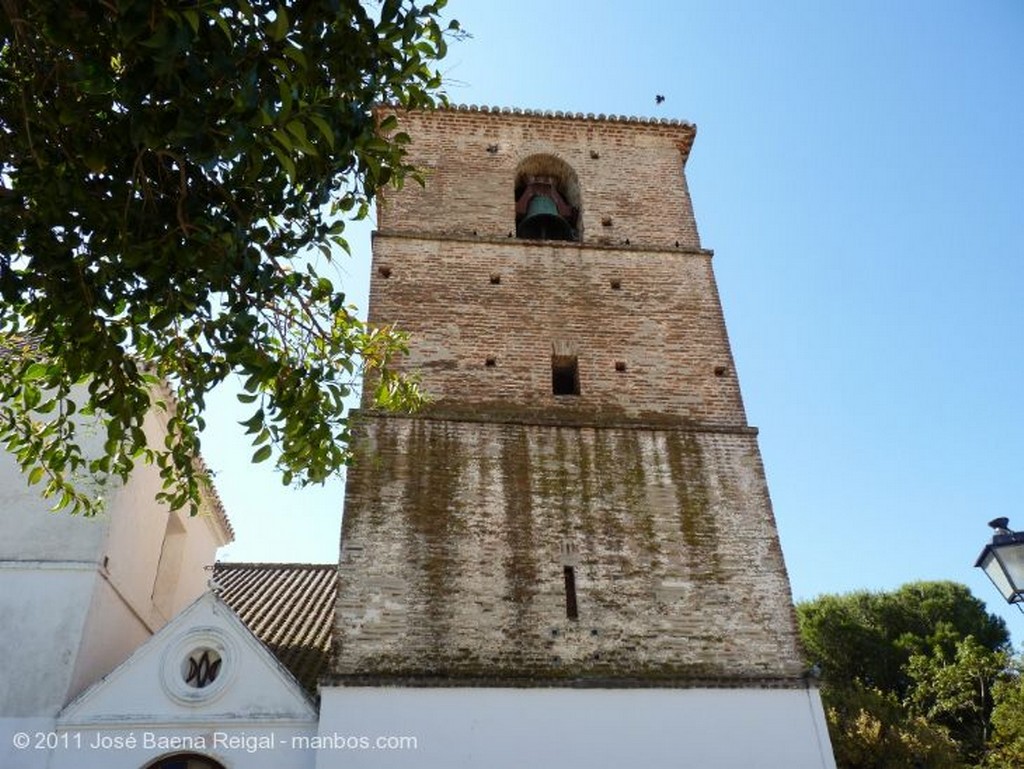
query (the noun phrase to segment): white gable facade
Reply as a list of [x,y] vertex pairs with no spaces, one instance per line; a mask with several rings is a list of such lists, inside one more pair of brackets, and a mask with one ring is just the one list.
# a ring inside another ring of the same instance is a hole
[[141,769],[145,767],[173,767],[211,769],[310,769],[315,765],[314,747],[318,718],[316,706],[295,679],[214,593],[208,591],[108,675],[82,693],[58,715],[53,730],[47,734],[44,745],[34,733],[29,746],[0,761],[4,767],[62,769]]

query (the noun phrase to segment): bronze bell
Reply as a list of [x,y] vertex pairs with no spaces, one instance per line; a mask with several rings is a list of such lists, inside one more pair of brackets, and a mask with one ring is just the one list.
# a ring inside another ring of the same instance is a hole
[[532,239],[573,240],[573,233],[570,224],[558,214],[558,207],[549,196],[537,194],[529,201],[526,215],[519,224],[517,228],[517,234],[519,238]]
[[534,178],[523,190],[516,203],[517,217],[516,237],[526,239],[567,240],[575,240],[576,236],[572,222],[575,212],[562,198],[554,184],[544,178]]

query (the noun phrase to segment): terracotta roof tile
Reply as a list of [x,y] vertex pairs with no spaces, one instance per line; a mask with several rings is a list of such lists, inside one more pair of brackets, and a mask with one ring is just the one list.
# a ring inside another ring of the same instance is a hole
[[334,610],[337,585],[337,564],[254,563],[230,563],[218,562],[214,569],[214,581],[219,587],[219,596],[240,618],[260,641],[271,651],[309,693],[315,696],[318,679],[328,671],[334,624]]

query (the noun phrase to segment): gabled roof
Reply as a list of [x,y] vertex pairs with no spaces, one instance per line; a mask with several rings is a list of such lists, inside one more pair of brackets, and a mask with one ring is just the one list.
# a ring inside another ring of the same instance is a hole
[[[316,724],[316,705],[310,694],[214,591],[207,591],[167,623],[112,671],[93,683],[63,708],[58,720],[64,725],[109,724],[198,724],[236,721],[249,722],[265,720],[280,722]],[[197,655],[207,658],[212,651],[214,661],[206,660],[208,676],[204,684],[190,685],[192,665]]]
[[337,591],[337,564],[256,563],[229,563],[219,562],[215,565],[213,578],[220,598],[234,611],[250,630],[278,659],[310,694],[316,695],[317,680],[328,671],[333,636],[335,600]]

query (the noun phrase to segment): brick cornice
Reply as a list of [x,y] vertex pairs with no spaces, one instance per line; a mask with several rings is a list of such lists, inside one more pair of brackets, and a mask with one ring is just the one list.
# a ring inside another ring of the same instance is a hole
[[575,249],[580,250],[596,250],[618,252],[667,253],[687,256],[706,257],[714,257],[714,249],[692,248],[681,246],[640,243],[586,241],[528,240],[511,237],[501,237],[469,235],[462,233],[446,233],[423,230],[416,231],[387,229],[372,231],[372,238],[389,238],[438,242],[457,242],[479,244],[504,245],[514,244],[522,247]]
[[597,429],[625,429],[651,431],[670,431],[692,433],[710,433],[757,436],[759,431],[754,426],[703,422],[667,414],[659,414],[654,417],[632,417],[620,414],[604,415],[591,411],[554,410],[507,404],[490,405],[485,403],[460,406],[453,406],[444,403],[429,406],[414,414],[362,409],[351,411],[352,418],[407,419],[431,421]]

